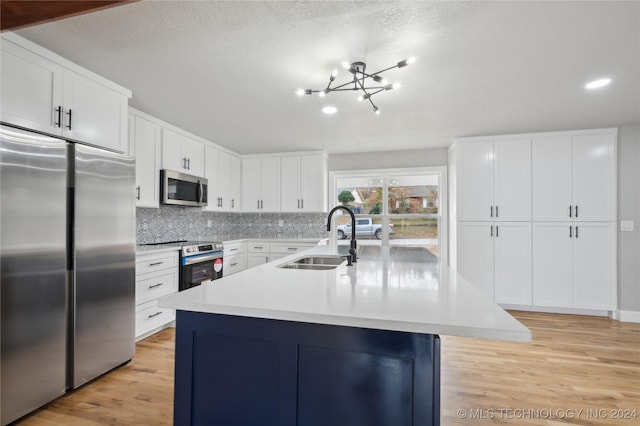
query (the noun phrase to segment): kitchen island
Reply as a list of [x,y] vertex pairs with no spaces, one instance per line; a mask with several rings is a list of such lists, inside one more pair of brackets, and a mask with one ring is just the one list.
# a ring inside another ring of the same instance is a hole
[[177,309],[174,424],[293,425],[438,425],[440,400],[440,334],[525,342],[531,341],[530,331],[464,279],[423,249],[361,247],[357,264],[325,270],[286,269],[278,267],[305,256],[335,254],[336,247],[321,246],[161,299],[160,306]]

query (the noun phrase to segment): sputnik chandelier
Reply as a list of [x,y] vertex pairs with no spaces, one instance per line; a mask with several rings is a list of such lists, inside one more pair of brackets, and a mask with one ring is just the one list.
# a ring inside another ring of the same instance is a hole
[[351,79],[345,83],[332,87],[339,71],[335,68],[329,77],[329,81],[325,89],[316,90],[308,89],[300,89],[295,92],[298,96],[318,94],[321,98],[332,92],[343,91],[360,91],[363,93],[357,98],[360,102],[366,100],[372,105],[374,113],[379,114],[380,110],[373,102],[372,97],[380,92],[400,88],[400,83],[390,83],[379,75],[384,72],[396,68],[402,68],[415,62],[415,58],[412,57],[401,61],[395,65],[370,74],[366,72],[366,64],[360,61],[351,63],[342,62],[342,66],[351,74]]

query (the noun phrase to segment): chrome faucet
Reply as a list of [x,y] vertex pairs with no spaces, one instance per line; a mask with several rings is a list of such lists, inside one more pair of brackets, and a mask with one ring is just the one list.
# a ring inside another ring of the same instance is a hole
[[352,262],[357,262],[357,254],[356,231],[356,219],[354,213],[347,207],[342,205],[338,205],[332,209],[329,213],[327,221],[327,231],[331,231],[331,219],[334,213],[339,209],[343,209],[347,211],[351,217],[352,231],[348,260],[348,266],[352,266]]

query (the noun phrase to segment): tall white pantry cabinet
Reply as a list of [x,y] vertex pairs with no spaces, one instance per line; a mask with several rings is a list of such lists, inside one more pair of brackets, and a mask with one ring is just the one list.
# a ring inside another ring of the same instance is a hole
[[573,311],[587,310],[610,311],[616,309],[616,151],[617,129],[597,129],[591,130],[463,138],[455,139],[449,155],[451,202],[451,262],[458,272],[495,301],[504,305],[533,309]]

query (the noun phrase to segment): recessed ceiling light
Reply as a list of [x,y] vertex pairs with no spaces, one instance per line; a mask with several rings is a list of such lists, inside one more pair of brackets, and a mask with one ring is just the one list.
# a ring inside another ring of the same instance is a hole
[[333,106],[325,106],[322,110],[323,113],[328,114],[334,114],[337,112],[337,108]]
[[609,78],[603,78],[605,79],[600,79],[592,81],[585,85],[586,90],[587,89],[595,89],[603,87],[611,83],[611,79]]

